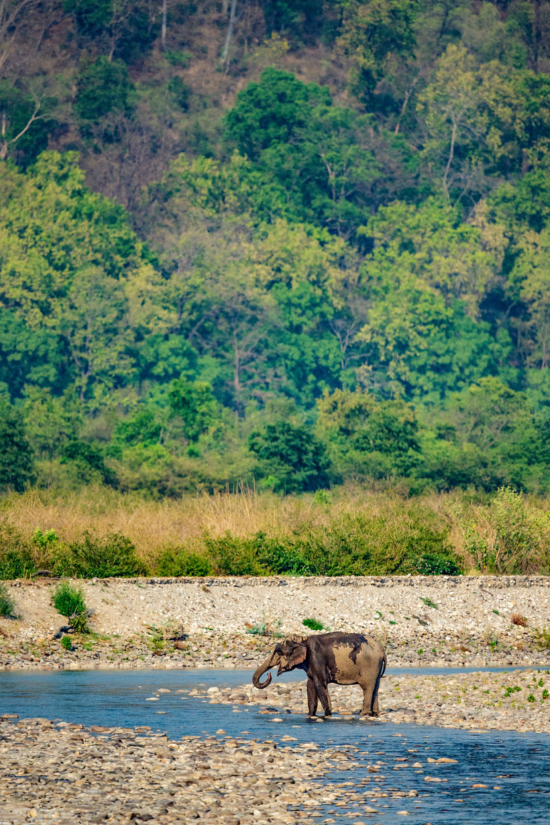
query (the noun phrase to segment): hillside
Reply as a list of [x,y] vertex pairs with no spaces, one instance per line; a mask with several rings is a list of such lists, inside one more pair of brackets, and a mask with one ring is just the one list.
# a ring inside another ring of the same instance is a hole
[[9,0],[0,7],[0,487],[11,493],[35,486],[66,491],[92,484],[159,497],[253,485],[282,494],[313,492],[348,482],[413,494],[457,488],[493,492],[502,487],[543,495],[550,489],[550,301],[550,3],[413,0],[196,0],[192,2],[137,0]]

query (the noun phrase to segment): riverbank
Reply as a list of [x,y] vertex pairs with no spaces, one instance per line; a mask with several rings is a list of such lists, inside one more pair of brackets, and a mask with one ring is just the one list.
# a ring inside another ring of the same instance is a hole
[[376,636],[387,648],[390,664],[404,666],[548,666],[550,662],[550,633],[544,633],[550,624],[550,577],[463,577],[219,578],[189,579],[114,579],[78,581],[91,614],[89,635],[72,636],[74,650],[65,651],[56,637],[66,620],[55,611],[51,599],[55,582],[45,577],[6,583],[20,619],[0,619],[0,669],[178,668],[183,667],[254,667],[281,634],[310,632],[302,622],[313,618],[326,629],[367,633]]
[[[197,820],[228,825],[264,825],[269,822],[294,825],[300,817],[291,812],[302,806],[317,805],[329,791],[315,782],[329,771],[347,771],[356,765],[347,753],[335,748],[320,749],[313,743],[293,747],[285,742],[278,745],[273,740],[261,742],[227,736],[203,738],[188,735],[176,742],[146,726],[135,728],[109,728],[96,726],[86,729],[81,724],[55,723],[46,719],[5,719],[0,716],[0,823],[58,823],[64,825],[78,823],[120,822],[191,823]],[[329,802],[337,805],[351,795],[349,788],[331,787]]]
[[[379,696],[381,711],[377,721],[386,721],[472,730],[496,730],[545,732],[550,734],[550,669],[511,671],[495,673],[483,672],[430,675],[411,675],[403,671],[397,675],[388,675],[382,679]],[[213,687],[203,691],[198,690],[192,695],[207,697],[212,704],[246,705],[252,703],[261,706],[260,713],[272,714],[275,722],[280,721],[280,714],[307,714],[307,697],[305,680],[299,682],[279,684],[275,681],[261,692],[248,682],[236,687],[221,689]],[[362,690],[357,686],[330,685],[329,689],[334,714],[349,717],[358,717],[362,703]]]

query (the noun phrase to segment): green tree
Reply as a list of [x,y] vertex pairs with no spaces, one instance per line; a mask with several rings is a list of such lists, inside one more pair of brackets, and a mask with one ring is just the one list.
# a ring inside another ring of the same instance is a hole
[[83,121],[97,121],[104,117],[112,112],[119,112],[130,116],[134,109],[136,100],[135,87],[131,80],[125,64],[120,60],[110,61],[104,56],[99,56],[94,62],[84,63],[79,72],[77,83],[77,93],[74,106],[76,112]]
[[256,161],[262,150],[274,145],[285,144],[291,140],[296,130],[306,125],[310,109],[321,102],[329,106],[331,102],[329,89],[313,83],[305,84],[295,78],[293,74],[272,68],[264,69],[258,83],[251,83],[237,95],[237,103],[225,117],[224,139],[233,143],[241,153]]
[[0,407],[0,486],[7,489],[22,492],[25,488],[34,478],[34,459],[33,452],[27,437],[25,427],[20,413],[9,404],[4,402]]
[[191,442],[197,441],[200,435],[207,430],[217,417],[218,411],[218,405],[212,393],[212,388],[208,383],[199,381],[189,382],[181,379],[172,383],[169,395],[169,401],[172,414],[181,420],[183,433],[186,439]]
[[[101,196],[93,194],[84,186],[83,173],[77,166],[74,154],[43,153],[36,165],[25,175],[7,170],[0,193],[0,295],[2,301],[18,319],[24,320],[29,333],[56,355],[50,364],[36,364],[37,375],[43,374],[42,386],[54,386],[58,392],[72,385],[77,388],[81,398],[89,398],[121,387],[135,376],[138,357],[138,341],[144,339],[151,317],[157,319],[157,333],[163,329],[164,311],[152,304],[162,280],[146,259],[142,245],[130,228],[124,211]],[[53,364],[58,364],[57,375],[50,372]],[[28,364],[27,375],[35,366]]]
[[352,76],[352,87],[357,96],[370,100],[377,83],[384,75],[388,59],[394,56],[411,57],[416,42],[413,27],[417,4],[414,0],[337,0],[342,9],[342,25],[337,44],[340,50],[351,58],[353,67]]
[[4,81],[0,81],[0,162],[10,157],[23,169],[35,162],[38,155],[48,147],[49,136],[57,125],[53,113],[57,102],[55,98],[41,93],[32,94],[10,85]]
[[331,452],[336,467],[344,477],[389,477],[414,475],[421,461],[417,419],[412,408],[401,401],[379,401],[372,394],[337,390],[330,394],[326,393],[318,402],[319,415],[318,430],[331,446]]
[[155,15],[148,0],[63,0],[64,10],[73,15],[79,39],[83,47],[92,45],[108,55],[108,59],[121,59],[129,63],[143,58],[150,49],[159,32],[160,15]]
[[290,493],[311,491],[330,486],[329,476],[330,464],[323,443],[317,439],[308,427],[292,425],[288,422],[281,421],[267,426],[263,432],[255,431],[249,436],[248,442],[249,450],[258,458],[267,481],[272,484],[276,492]]

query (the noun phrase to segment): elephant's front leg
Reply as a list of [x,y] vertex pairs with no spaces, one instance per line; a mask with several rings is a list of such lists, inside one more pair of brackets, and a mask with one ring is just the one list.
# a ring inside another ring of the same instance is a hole
[[327,687],[323,682],[317,681],[315,684],[316,691],[319,698],[323,707],[325,715],[327,717],[332,715],[332,710],[330,698]]
[[308,678],[307,683],[308,714],[311,717],[315,716],[317,711],[318,703],[318,696],[314,681],[310,678]]

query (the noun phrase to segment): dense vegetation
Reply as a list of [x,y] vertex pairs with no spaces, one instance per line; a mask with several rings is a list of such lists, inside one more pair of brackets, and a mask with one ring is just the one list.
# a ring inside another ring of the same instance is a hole
[[257,575],[457,575],[461,573],[522,574],[535,572],[550,575],[550,522],[547,501],[523,496],[509,488],[501,488],[496,494],[461,492],[410,497],[368,491],[349,486],[281,498],[277,493],[247,491],[158,500],[98,487],[60,495],[59,491],[33,491],[4,498],[0,515],[0,580],[30,577],[42,574],[77,578],[153,575],[164,576]]
[[[254,482],[279,493],[313,492],[347,481],[396,486],[407,493],[473,487],[490,492],[502,487],[544,494],[550,487],[550,3],[540,0],[236,0],[154,0],[5,0],[0,7],[0,480],[3,490],[22,491],[31,485],[68,489],[91,483],[163,497]],[[257,564],[276,566],[275,556],[316,569],[315,538],[281,551],[258,534],[250,551]],[[56,563],[69,572],[89,558],[95,539],[87,535]],[[127,564],[129,551],[121,537],[111,564]],[[230,539],[216,551],[231,556]]]

